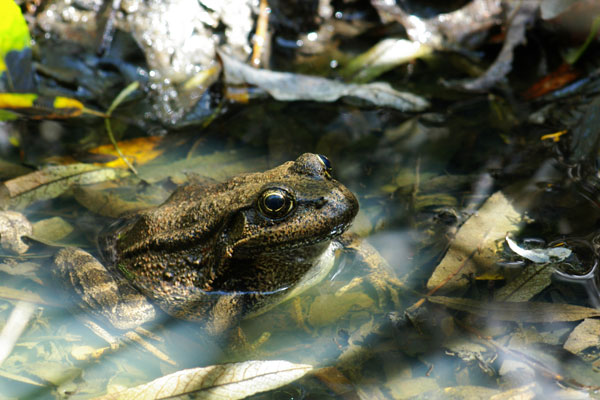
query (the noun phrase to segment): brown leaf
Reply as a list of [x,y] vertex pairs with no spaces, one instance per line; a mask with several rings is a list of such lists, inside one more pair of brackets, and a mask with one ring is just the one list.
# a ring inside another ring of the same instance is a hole
[[540,265],[532,265],[525,268],[517,277],[495,292],[494,299],[500,301],[509,301],[514,302],[527,301],[551,284],[551,277],[555,269],[546,263]]
[[569,335],[563,347],[568,351],[574,354],[578,354],[587,350],[587,349],[600,347],[600,337],[598,334],[600,331],[600,320],[592,319],[586,319],[577,326]]
[[3,206],[6,208],[17,209],[23,209],[35,201],[51,199],[59,196],[73,186],[79,184],[87,184],[96,183],[108,180],[112,180],[127,174],[128,172],[109,168],[100,168],[92,165],[82,164],[72,164],[74,165],[53,166],[4,182],[4,186],[7,191],[9,199]]
[[195,393],[197,398],[208,399],[241,399],[257,393],[275,389],[298,379],[311,370],[313,366],[302,364],[294,364],[286,361],[273,360],[269,361],[251,361],[182,370],[162,377],[145,384],[116,393],[103,396],[96,400],[104,400],[114,399],[123,400],[132,399],[141,400],[161,399]]
[[442,286],[447,290],[454,290],[466,287],[469,282],[467,276],[471,274],[486,272],[494,268],[496,261],[496,242],[505,238],[507,232],[518,230],[521,214],[503,192],[498,192],[493,194],[476,213],[465,222],[458,232],[448,251],[432,275],[427,284],[427,289],[432,290]]
[[33,224],[33,233],[31,237],[36,240],[45,244],[54,245],[62,239],[69,235],[74,230],[73,226],[59,216],[40,220]]
[[468,312],[479,316],[497,320],[536,323],[543,323],[564,321],[564,322],[581,320],[587,318],[600,316],[600,310],[586,307],[567,304],[535,302],[486,302],[469,299],[440,296],[428,296],[427,300],[436,304],[440,304],[452,309]]

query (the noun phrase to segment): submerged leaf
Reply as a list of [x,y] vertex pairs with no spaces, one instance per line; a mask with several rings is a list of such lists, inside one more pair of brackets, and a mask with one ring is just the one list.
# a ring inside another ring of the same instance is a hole
[[494,300],[499,301],[509,301],[513,302],[526,301],[530,299],[539,293],[551,284],[551,278],[555,269],[547,265],[531,265],[524,269],[519,275],[494,293]]
[[600,335],[597,334],[600,332],[600,320],[594,319],[586,319],[580,323],[569,335],[563,346],[566,350],[574,354],[578,354],[583,352],[590,348],[596,348],[600,347]]
[[2,205],[4,208],[21,209],[36,201],[51,199],[57,197],[75,185],[96,183],[115,179],[127,175],[128,172],[109,168],[100,168],[92,165],[82,164],[72,164],[74,165],[56,166],[51,166],[41,170],[4,182],[4,186],[8,195],[7,201]]
[[[142,165],[154,159],[162,154],[164,150],[157,147],[163,142],[161,137],[152,136],[150,137],[135,138],[130,140],[119,142],[117,144],[123,155],[132,161],[137,165]],[[126,168],[128,167],[120,157],[113,144],[99,146],[90,150],[89,153],[101,155],[110,155],[116,158],[103,164],[104,166],[114,168]]]
[[39,221],[33,224],[33,231],[32,238],[42,243],[49,244],[55,243],[67,236],[74,230],[73,226],[62,218],[57,216]]
[[448,251],[433,273],[427,284],[427,289],[432,290],[443,285],[444,289],[453,290],[465,287],[469,283],[468,276],[477,272],[481,273],[488,272],[496,264],[496,242],[506,237],[507,232],[518,230],[521,217],[521,213],[517,211],[509,199],[500,191],[492,195],[475,214],[466,221],[458,232]]
[[225,81],[231,85],[237,85],[248,84],[260,87],[276,99],[282,101],[297,101],[308,100],[324,102],[333,102],[343,97],[356,98],[374,105],[390,107],[404,111],[422,111],[428,107],[429,103],[423,98],[407,92],[398,92],[387,83],[379,82],[367,84],[347,84],[324,78],[297,74],[256,69],[222,53],[219,53],[222,60],[225,74]]
[[428,296],[427,300],[433,303],[440,304],[452,309],[468,312],[479,316],[496,320],[536,323],[565,322],[581,320],[587,318],[600,316],[600,310],[592,308],[567,304],[535,302],[490,302],[461,298],[456,298],[441,296]]
[[275,389],[285,385],[301,377],[311,370],[312,366],[304,364],[294,364],[287,361],[273,360],[269,361],[251,361],[182,370],[162,377],[148,383],[116,393],[103,396],[97,400],[158,399],[168,398],[190,394],[195,394],[194,398],[205,399],[241,399],[257,393]]

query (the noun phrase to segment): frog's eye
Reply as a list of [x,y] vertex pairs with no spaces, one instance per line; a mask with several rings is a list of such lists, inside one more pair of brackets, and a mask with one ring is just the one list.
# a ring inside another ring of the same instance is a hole
[[258,210],[266,217],[272,219],[279,219],[284,217],[292,211],[295,205],[295,202],[293,196],[285,190],[280,188],[272,188],[264,191],[258,198]]
[[321,162],[325,168],[325,172],[326,176],[330,177],[331,175],[332,170],[332,166],[330,161],[326,156],[319,154],[318,153],[318,157]]

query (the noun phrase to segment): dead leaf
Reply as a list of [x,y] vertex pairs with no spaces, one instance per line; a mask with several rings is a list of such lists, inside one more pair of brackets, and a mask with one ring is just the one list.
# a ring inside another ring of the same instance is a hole
[[515,242],[507,236],[506,241],[511,250],[522,257],[536,263],[540,263],[559,262],[564,260],[570,256],[572,252],[570,249],[563,247],[553,247],[545,249],[528,249],[521,247]]
[[154,207],[155,204],[146,203],[142,201],[128,201],[121,198],[117,195],[113,193],[108,193],[104,191],[85,187],[81,187],[74,190],[74,197],[77,202],[94,213],[100,215],[113,218],[117,218],[121,216],[139,211],[146,208]]
[[448,251],[434,271],[427,284],[428,291],[443,286],[444,290],[452,291],[466,287],[469,283],[467,276],[471,274],[479,274],[492,270],[496,262],[497,241],[504,239],[507,233],[518,230],[521,219],[521,213],[517,211],[511,202],[502,191],[498,191],[491,196],[476,213],[467,220],[459,230]]
[[430,104],[423,98],[407,92],[401,92],[394,89],[387,83],[377,82],[366,84],[348,84],[320,77],[297,74],[256,69],[237,60],[219,51],[223,65],[225,76],[225,81],[230,85],[240,85],[249,84],[259,87],[267,92],[275,99],[281,101],[304,101],[334,102],[343,97],[355,98],[373,105],[388,107],[404,111],[421,111],[427,108]]
[[427,300],[432,303],[439,304],[452,309],[468,312],[482,317],[497,320],[534,323],[569,322],[600,316],[600,310],[592,308],[567,304],[535,302],[487,302],[476,300],[461,298],[456,298],[441,296],[428,296]]
[[259,360],[182,370],[162,377],[145,384],[116,393],[103,396],[96,400],[104,400],[115,399],[122,400],[133,399],[140,400],[161,399],[188,394],[195,394],[194,398],[203,399],[241,399],[257,393],[275,389],[285,385],[303,376],[312,369],[312,366],[304,364],[294,364],[287,361],[275,360],[263,361]]
[[532,265],[527,267],[516,277],[507,284],[494,293],[494,300],[499,301],[504,301],[517,302],[530,300],[534,296],[539,293],[551,284],[551,277],[555,269],[549,265]]
[[40,266],[39,264],[32,262],[16,262],[16,260],[6,259],[4,263],[0,263],[0,271],[10,275],[24,277],[30,279],[38,284],[43,285],[43,283],[37,275],[37,271],[39,270]]
[[465,385],[464,386],[445,387],[428,394],[427,398],[432,399],[465,399],[478,400],[489,399],[493,396],[499,393],[499,390],[486,387]]
[[392,394],[392,398],[397,399],[405,399],[422,396],[426,397],[425,393],[439,389],[439,385],[434,378],[422,376],[424,377],[419,377],[407,379],[402,377],[393,377],[384,385],[389,389]]
[[4,207],[14,209],[22,209],[36,201],[51,199],[59,196],[73,186],[78,185],[96,183],[119,178],[128,175],[126,171],[108,168],[101,168],[96,166],[85,164],[72,164],[74,165],[53,166],[4,182],[4,186],[7,190],[9,198]]
[[600,347],[600,320],[594,319],[585,319],[571,332],[563,346],[566,350],[574,354],[578,354],[592,347]]
[[21,238],[32,234],[32,225],[23,214],[13,211],[0,211],[0,245],[4,248],[18,254],[25,253],[29,247]]
[[363,310],[371,308],[374,304],[374,300],[365,293],[357,292],[352,293],[347,293],[342,296],[337,296],[334,294],[326,294],[317,296],[311,305],[308,317],[308,322],[314,327],[327,325],[339,320],[344,315],[352,308],[357,308]]
[[33,239],[42,243],[51,245],[55,244],[62,239],[70,234],[75,228],[61,217],[53,217],[38,221],[33,224],[33,232],[31,236]]
[[51,305],[61,307],[65,306],[58,301],[53,302],[42,298],[39,294],[16,289],[10,287],[0,286],[0,298],[4,299],[15,300],[19,300],[26,301],[42,305]]
[[[157,148],[162,142],[162,137],[147,137],[135,138],[130,140],[118,142],[118,146],[124,156],[137,165],[142,165],[154,159],[162,154],[165,150]],[[97,163],[97,165],[113,168],[129,168],[119,156],[115,148],[112,144],[108,144],[94,148],[88,151],[89,153],[103,155],[110,155],[115,157],[114,160],[104,163]]]

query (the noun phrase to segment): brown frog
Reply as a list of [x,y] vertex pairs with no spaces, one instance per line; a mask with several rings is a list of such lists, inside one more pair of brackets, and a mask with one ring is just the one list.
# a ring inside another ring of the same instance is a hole
[[129,329],[154,318],[154,309],[143,297],[147,297],[167,313],[180,319],[204,321],[209,332],[220,333],[242,317],[255,315],[314,285],[329,272],[334,260],[334,251],[342,246],[339,238],[347,229],[358,212],[358,201],[346,187],[332,178],[330,161],[324,156],[306,153],[295,160],[264,172],[239,176],[222,183],[190,184],[177,189],[166,202],[159,206],[120,221],[113,230],[101,238],[101,246],[107,269],[90,255],[78,249],[63,249],[56,256],[57,270],[62,280],[68,281],[91,310],[100,311],[116,328]]

